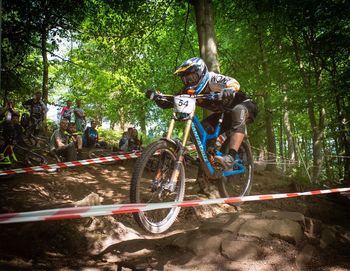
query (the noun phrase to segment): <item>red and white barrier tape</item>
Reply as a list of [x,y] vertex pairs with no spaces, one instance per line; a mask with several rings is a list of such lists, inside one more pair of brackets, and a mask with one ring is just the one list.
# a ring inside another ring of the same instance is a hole
[[127,204],[105,205],[67,208],[43,210],[28,212],[0,214],[0,224],[4,224],[41,221],[70,219],[77,218],[91,217],[141,212],[160,209],[178,207],[193,207],[212,204],[235,203],[249,201],[259,201],[275,199],[290,198],[294,197],[316,195],[333,193],[346,192],[350,191],[350,187],[348,188],[337,188],[304,192],[287,193],[277,194],[256,195],[241,197],[235,197],[214,199],[202,200],[192,200],[175,203],[174,202],[154,203],[143,203]]
[[81,166],[85,165],[96,164],[107,162],[123,160],[135,158],[137,158],[141,156],[141,152],[133,152],[135,153],[130,153],[126,154],[101,157],[76,161],[58,163],[54,164],[44,165],[31,167],[14,169],[1,170],[0,172],[0,176],[10,175],[14,174],[23,173],[36,172],[48,170],[61,168]]
[[[73,167],[93,164],[97,164],[107,162],[123,160],[136,158],[140,157],[142,152],[138,151],[138,152],[116,155],[109,156],[82,160],[67,162],[45,165],[30,167],[14,169],[0,170],[0,177],[3,176],[16,174],[20,173],[24,173],[44,171],[49,170],[69,167]],[[195,145],[192,145],[185,147],[189,150],[196,150]]]

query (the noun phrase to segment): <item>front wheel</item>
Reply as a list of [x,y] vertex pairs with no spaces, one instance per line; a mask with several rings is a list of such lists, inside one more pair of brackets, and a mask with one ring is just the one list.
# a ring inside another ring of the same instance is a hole
[[[219,180],[218,185],[220,196],[225,198],[230,197],[241,197],[249,195],[251,188],[253,180],[253,160],[250,145],[248,139],[242,142],[239,150],[239,154],[243,164],[245,168],[245,172],[227,177],[223,177]],[[225,153],[228,153],[228,148],[226,142],[223,145]],[[230,205],[236,206],[240,206],[240,203],[230,203]]]
[[[185,191],[185,172],[183,164],[179,164],[179,172],[177,180],[173,185],[170,181],[171,177],[176,165],[176,156],[175,145],[165,140],[160,140],[151,144],[142,152],[142,156],[137,160],[131,181],[130,196],[131,203],[142,203],[146,204],[150,203],[171,202],[179,202],[183,200]],[[145,231],[152,233],[160,233],[169,229],[174,222],[180,210],[180,207],[167,208],[135,213],[133,214],[136,221]]]

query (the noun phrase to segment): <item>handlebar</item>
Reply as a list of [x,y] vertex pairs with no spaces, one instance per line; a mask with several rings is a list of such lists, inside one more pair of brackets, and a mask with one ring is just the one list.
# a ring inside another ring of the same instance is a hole
[[161,94],[157,94],[155,93],[153,97],[150,98],[157,101],[164,101],[173,102],[175,96],[180,96],[182,95],[186,97],[197,99],[212,101],[218,101],[222,100],[222,93],[220,92],[210,92],[212,93],[204,94],[193,95],[187,94],[173,95]]

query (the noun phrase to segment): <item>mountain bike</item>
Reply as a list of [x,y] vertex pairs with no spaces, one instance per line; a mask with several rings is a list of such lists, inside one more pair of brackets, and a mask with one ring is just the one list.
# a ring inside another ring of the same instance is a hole
[[[2,152],[0,154],[0,170],[28,167],[43,165],[48,163],[47,159],[43,156],[39,154],[21,146],[16,144],[7,144],[2,148]],[[10,177],[15,175],[0,175],[2,177]]]
[[31,119],[27,113],[23,113],[21,119],[21,126],[22,126],[24,130],[23,137],[26,144],[31,147],[36,147],[40,148],[45,149],[49,148],[49,138],[45,136],[39,135],[38,136],[35,132],[39,126],[40,128],[42,124],[42,119],[32,118]]
[[[148,145],[136,163],[132,177],[130,189],[130,199],[132,203],[180,202],[183,201],[185,193],[185,176],[184,157],[187,152],[185,146],[190,137],[198,153],[200,166],[204,173],[205,177],[217,184],[220,196],[225,197],[244,196],[249,194],[253,179],[253,160],[250,146],[247,135],[239,150],[241,161],[235,162],[232,171],[224,170],[223,166],[215,161],[214,156],[221,156],[228,153],[228,138],[219,149],[208,146],[208,141],[216,141],[219,137],[224,114],[222,114],[218,123],[213,133],[207,133],[207,132],[195,114],[196,104],[197,100],[221,100],[221,95],[216,93],[201,95],[179,95],[175,96],[165,95],[156,95],[155,99],[166,101],[173,103],[174,111],[168,129],[167,136]],[[152,233],[160,233],[165,231],[170,228],[175,221],[180,210],[180,207],[175,207],[134,213],[134,218],[139,225],[146,231]],[[185,122],[185,126],[182,140],[171,138],[176,122]],[[149,166],[151,162],[153,166],[151,171]]]

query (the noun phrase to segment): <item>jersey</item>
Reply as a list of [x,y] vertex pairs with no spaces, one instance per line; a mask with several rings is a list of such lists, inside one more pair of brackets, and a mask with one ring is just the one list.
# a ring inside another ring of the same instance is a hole
[[233,78],[212,72],[209,72],[209,80],[207,85],[204,89],[202,93],[204,94],[208,94],[212,92],[220,92],[226,88],[232,88],[235,92],[235,96],[229,101],[225,101],[225,103],[222,101],[217,101],[199,100],[198,105],[204,108],[214,112],[224,112],[230,110],[237,105],[245,101],[250,101],[250,99],[244,92],[240,91],[240,86],[237,80]]

